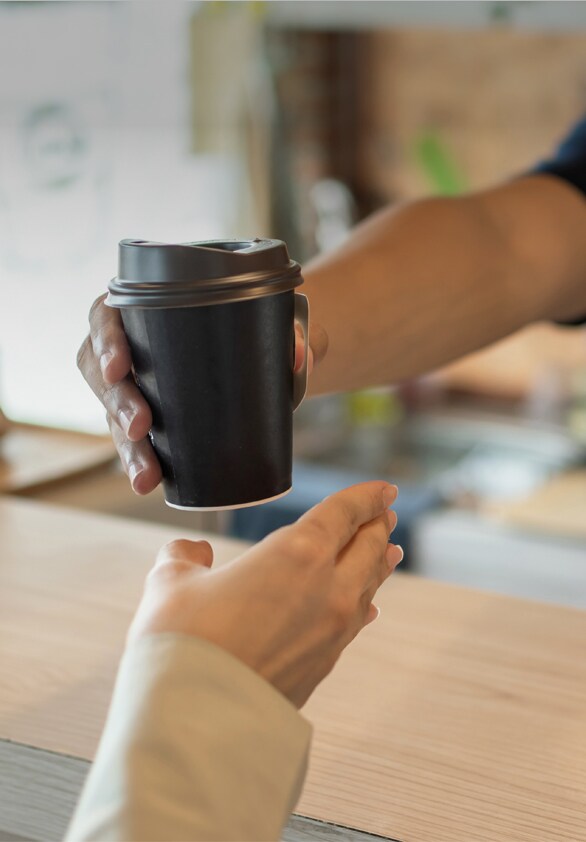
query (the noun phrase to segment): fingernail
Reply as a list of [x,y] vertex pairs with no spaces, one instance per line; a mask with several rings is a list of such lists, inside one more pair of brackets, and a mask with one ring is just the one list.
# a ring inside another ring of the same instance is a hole
[[[392,570],[401,563],[404,557],[404,551],[400,545],[389,544],[389,546],[386,552],[386,559]],[[399,557],[397,561],[397,549],[399,552]]]
[[114,355],[110,352],[104,352],[100,358],[100,367],[103,375],[105,375],[108,366]]
[[398,489],[396,485],[392,485],[386,487],[383,492],[383,500],[385,507],[389,507],[394,501],[398,493]]
[[134,488],[135,481],[138,476],[142,473],[143,468],[141,464],[137,462],[131,462],[128,466],[128,476],[130,480],[132,487]]
[[[388,525],[391,534],[393,530],[394,530],[397,524],[397,515],[395,511],[391,509],[387,509],[386,513]],[[389,538],[390,541],[390,535]]]
[[374,606],[376,610],[376,614],[373,619],[372,622],[374,622],[379,617],[381,613],[381,609],[377,606]]
[[132,422],[136,415],[136,410],[131,408],[123,409],[118,411],[118,416],[121,425],[126,435],[128,435]]

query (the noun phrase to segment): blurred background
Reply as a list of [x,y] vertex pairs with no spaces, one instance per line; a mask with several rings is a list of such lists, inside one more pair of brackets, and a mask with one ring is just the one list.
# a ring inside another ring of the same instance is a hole
[[13,423],[1,446],[0,487],[10,493],[189,528],[201,527],[255,540],[296,517],[331,491],[370,477],[385,477],[400,484],[398,541],[407,549],[405,567],[414,574],[586,607],[586,331],[539,325],[418,381],[306,402],[296,415],[294,492],[279,502],[229,516],[190,515],[165,508],[160,494],[135,498],[102,436],[107,430],[102,409],[75,368],[75,354],[86,332],[88,308],[116,272],[117,242],[124,237],[176,241],[223,237],[273,236],[286,240],[293,257],[302,262],[341,243],[355,223],[383,205],[432,194],[453,195],[518,175],[547,154],[586,109],[586,3],[580,2],[201,2],[4,2],[0,3],[0,233],[0,404]]

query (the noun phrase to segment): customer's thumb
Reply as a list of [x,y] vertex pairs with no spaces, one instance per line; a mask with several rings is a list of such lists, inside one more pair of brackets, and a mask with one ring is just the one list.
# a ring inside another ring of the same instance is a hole
[[158,568],[167,565],[178,570],[184,570],[196,565],[201,567],[210,568],[213,562],[213,550],[208,541],[203,540],[197,541],[193,541],[185,539],[179,539],[171,542],[162,547],[158,554],[155,567]]

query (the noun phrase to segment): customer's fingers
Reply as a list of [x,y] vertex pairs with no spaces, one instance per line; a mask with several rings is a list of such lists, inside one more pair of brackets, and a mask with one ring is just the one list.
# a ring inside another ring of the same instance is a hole
[[313,529],[313,539],[320,544],[320,548],[336,557],[351,540],[362,525],[382,515],[395,499],[397,494],[397,488],[385,482],[379,481],[372,481],[350,487],[327,498],[304,515],[298,522]]
[[366,619],[364,625],[368,625],[374,621],[378,618],[381,612],[379,607],[371,603],[368,609]]
[[387,559],[390,565],[392,565],[394,570],[402,561],[404,557],[404,553],[403,549],[401,545],[389,543],[387,550]]
[[112,384],[125,377],[130,372],[132,360],[129,346],[123,327],[119,311],[114,308],[107,307],[105,303],[106,295],[101,295],[92,305],[89,318],[90,324],[90,337],[94,353],[99,365],[105,383]]
[[145,438],[137,442],[131,442],[117,424],[108,416],[108,422],[113,441],[119,455],[123,467],[129,478],[134,492],[140,495],[148,494],[158,485],[162,478],[161,467],[149,439]]
[[394,568],[387,559],[389,524],[386,512],[375,519],[362,526],[340,555],[335,573],[337,585],[345,595],[368,606],[380,586],[388,577]]
[[170,542],[162,547],[157,555],[154,570],[167,566],[177,572],[191,569],[197,566],[211,568],[213,561],[213,550],[209,542],[204,540],[194,541],[183,539],[179,539]]

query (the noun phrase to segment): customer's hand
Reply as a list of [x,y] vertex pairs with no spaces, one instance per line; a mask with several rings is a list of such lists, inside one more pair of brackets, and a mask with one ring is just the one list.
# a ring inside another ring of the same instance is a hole
[[[77,364],[85,379],[105,407],[110,431],[124,469],[129,477],[133,490],[138,494],[149,494],[161,481],[161,468],[147,436],[153,421],[150,408],[135,383],[131,370],[132,363],[130,350],[118,310],[105,306],[105,295],[101,295],[92,305],[89,316],[90,332],[81,345],[77,357]],[[310,328],[308,366],[309,370],[324,357],[327,349],[327,336],[320,326],[313,324]],[[296,325],[296,336],[295,371],[302,366],[304,347],[301,329]]]
[[175,541],[163,547],[146,582],[143,598],[129,632],[129,642],[145,635],[170,632],[205,638],[233,654],[272,684],[299,708],[303,705],[319,682],[329,673],[344,648],[364,626],[379,616],[371,601],[378,589],[404,556],[400,547],[386,543],[396,524],[396,514],[388,509],[396,497],[396,487],[377,481],[353,486],[322,501],[293,525],[279,529],[233,562],[211,571],[213,552],[208,542]]

